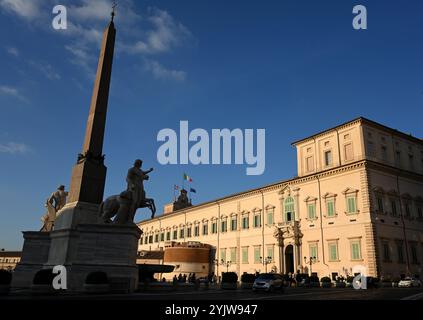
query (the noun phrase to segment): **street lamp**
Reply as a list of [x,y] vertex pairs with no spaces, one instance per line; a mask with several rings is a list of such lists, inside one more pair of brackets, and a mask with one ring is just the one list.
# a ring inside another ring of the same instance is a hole
[[267,265],[273,262],[271,261],[273,260],[271,256],[268,256],[263,259],[263,257],[260,257],[260,259],[265,266],[265,273],[267,273]]
[[310,272],[310,277],[312,274],[312,264],[316,263],[316,257],[309,257],[309,258],[307,262],[307,257],[304,257],[304,262],[305,264],[309,264],[310,268],[309,266]]
[[224,259],[222,259],[221,258],[220,263],[218,259],[215,259],[214,262],[218,268],[219,265],[223,266],[227,266],[226,267],[227,272],[226,270],[227,273],[230,266],[231,266],[232,262],[233,261],[224,261]]

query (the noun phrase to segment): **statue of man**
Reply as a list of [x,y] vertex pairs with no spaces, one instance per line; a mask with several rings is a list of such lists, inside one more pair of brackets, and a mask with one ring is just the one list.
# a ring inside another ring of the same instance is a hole
[[141,169],[142,165],[142,160],[138,159],[134,161],[134,166],[128,170],[126,179],[127,183],[127,190],[132,192],[132,206],[131,211],[133,216],[136,210],[141,206],[143,201],[145,200],[146,196],[144,188],[143,181],[149,179],[148,173],[154,170],[151,168],[148,170],[144,171]]
[[53,192],[47,200],[45,205],[47,209],[47,213],[41,218],[44,224],[41,231],[51,231],[53,227],[56,218],[57,212],[65,206],[66,202],[66,198],[68,194],[65,190],[65,185],[60,185],[55,192]]

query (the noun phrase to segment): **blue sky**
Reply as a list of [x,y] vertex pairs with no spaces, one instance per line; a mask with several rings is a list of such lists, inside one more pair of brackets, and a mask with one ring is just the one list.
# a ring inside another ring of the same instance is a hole
[[[173,184],[180,184],[184,171],[194,179],[192,185],[197,191],[192,202],[198,203],[236,192],[293,177],[296,172],[296,157],[291,142],[359,116],[363,116],[422,138],[423,98],[423,3],[419,1],[308,1],[302,0],[268,1],[197,1],[146,1],[120,0],[116,20],[117,36],[104,149],[108,171],[105,195],[117,194],[124,189],[126,172],[136,158],[143,158],[145,168],[156,168],[146,186],[148,196],[155,198],[158,208],[173,199]],[[21,230],[39,230],[44,201],[59,184],[69,185],[71,169],[82,146],[102,31],[109,19],[110,1],[0,0],[0,248],[21,249]],[[244,165],[160,165],[155,157],[160,144],[155,137],[162,128],[179,129],[179,120],[188,120],[191,128],[204,128],[210,132],[214,128],[266,128],[266,170],[262,176],[246,176]],[[368,12],[368,30],[357,31],[352,28],[352,7],[357,4],[366,5]],[[64,4],[68,9],[68,30],[56,31],[51,26],[54,4]],[[148,211],[139,210],[137,220],[148,218]]]

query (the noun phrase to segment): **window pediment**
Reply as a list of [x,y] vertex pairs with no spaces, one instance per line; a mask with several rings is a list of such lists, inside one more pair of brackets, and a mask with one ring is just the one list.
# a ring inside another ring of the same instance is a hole
[[354,194],[358,193],[359,190],[352,188],[349,187],[347,188],[346,189],[342,191],[342,194],[346,195],[349,194]]
[[316,199],[318,198],[309,196],[305,198],[304,201],[305,202],[314,202],[318,200]]
[[338,195],[337,194],[326,192],[328,193],[325,193],[322,197],[323,199],[334,198]]

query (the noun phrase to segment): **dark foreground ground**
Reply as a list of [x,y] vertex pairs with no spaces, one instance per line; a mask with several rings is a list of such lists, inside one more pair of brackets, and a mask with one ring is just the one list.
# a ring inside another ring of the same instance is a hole
[[32,295],[27,292],[13,292],[8,296],[4,297],[0,297],[0,300],[54,299],[63,300],[69,300],[80,299],[89,300],[93,299],[108,300],[194,300],[241,300],[250,301],[273,300],[423,300],[423,288],[382,288],[362,290],[355,290],[351,288],[286,288],[284,293],[254,293],[250,290],[227,290],[215,289],[194,291],[158,292],[140,292],[129,294],[86,294],[82,295],[68,294],[54,295],[52,296]]

